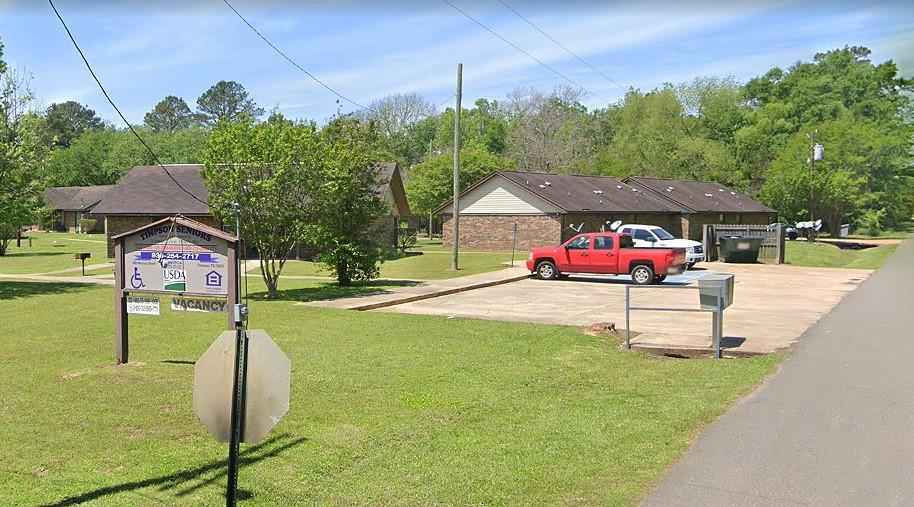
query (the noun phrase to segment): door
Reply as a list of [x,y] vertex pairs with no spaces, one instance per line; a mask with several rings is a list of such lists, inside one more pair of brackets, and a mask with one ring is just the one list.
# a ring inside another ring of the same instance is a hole
[[592,272],[590,262],[592,253],[589,235],[584,235],[573,240],[567,244],[565,250],[567,258],[567,266],[566,271],[575,272]]
[[595,273],[613,274],[617,273],[618,258],[614,249],[614,238],[610,236],[595,235],[594,239],[593,250],[591,257],[591,266]]

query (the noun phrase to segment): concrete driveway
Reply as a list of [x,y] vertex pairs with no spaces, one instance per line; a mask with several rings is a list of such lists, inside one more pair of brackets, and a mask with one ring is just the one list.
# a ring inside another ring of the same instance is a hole
[[[725,312],[724,323],[725,344],[732,353],[768,353],[788,346],[869,276],[872,271],[829,268],[812,268],[782,265],[706,263],[680,277],[668,277],[665,285],[694,284],[697,277],[714,272],[736,274],[734,302]],[[619,329],[624,328],[625,287],[631,283],[624,277],[573,277],[567,280],[545,281],[532,279],[378,309],[383,311],[584,326],[599,322],[615,322]],[[633,342],[643,346],[701,348],[711,345],[711,316],[707,313],[680,313],[632,311],[632,330],[641,333]],[[697,291],[634,287],[632,291],[632,305],[698,308]]]

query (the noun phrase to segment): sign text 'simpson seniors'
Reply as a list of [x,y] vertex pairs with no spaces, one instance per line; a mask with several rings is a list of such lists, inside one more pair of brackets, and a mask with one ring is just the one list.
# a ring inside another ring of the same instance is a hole
[[228,242],[205,231],[179,224],[167,224],[144,230],[124,238],[125,258],[124,290],[135,292],[168,292],[200,295],[225,296],[228,291]]

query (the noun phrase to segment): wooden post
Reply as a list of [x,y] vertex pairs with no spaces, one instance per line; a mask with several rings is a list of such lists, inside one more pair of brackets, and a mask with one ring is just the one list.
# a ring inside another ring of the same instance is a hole
[[460,132],[462,85],[462,63],[458,63],[457,70],[456,102],[455,117],[454,152],[453,180],[452,233],[452,249],[451,270],[458,270],[459,218],[459,194],[460,190],[459,177],[460,153]]
[[114,271],[115,275],[115,327],[116,332],[115,347],[116,359],[118,364],[124,364],[128,362],[129,345],[128,322],[126,295],[124,290],[125,270],[123,255],[123,239],[118,239],[115,244],[115,249],[114,253],[115,261],[115,267]]

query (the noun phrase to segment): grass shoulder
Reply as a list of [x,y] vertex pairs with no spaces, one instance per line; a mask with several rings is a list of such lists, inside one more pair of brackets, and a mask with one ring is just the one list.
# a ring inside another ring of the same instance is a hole
[[813,267],[825,267],[863,269],[879,269],[897,248],[897,245],[885,245],[861,250],[843,249],[833,245],[819,242],[793,241],[786,242],[785,263],[795,265]]
[[[635,504],[688,447],[700,431],[774,369],[781,356],[736,360],[675,360],[621,350],[615,338],[589,336],[571,327],[314,308],[258,298],[251,301],[251,326],[266,329],[293,362],[291,410],[264,443],[245,447],[242,486],[249,494],[246,505],[270,505],[294,500],[306,504],[554,504],[573,502],[606,505]],[[6,353],[18,359],[0,371],[1,424],[0,455],[6,456],[0,501],[8,506],[94,501],[113,506],[146,503],[212,505],[223,499],[225,446],[213,441],[191,410],[193,364],[224,326],[224,315],[171,312],[164,303],[160,317],[131,316],[131,365],[113,366],[111,288],[82,285],[0,281],[0,312],[17,317],[8,321]],[[306,290],[320,281],[280,281],[280,290]],[[92,308],[92,318],[74,318]],[[252,291],[264,290],[252,277]]]

